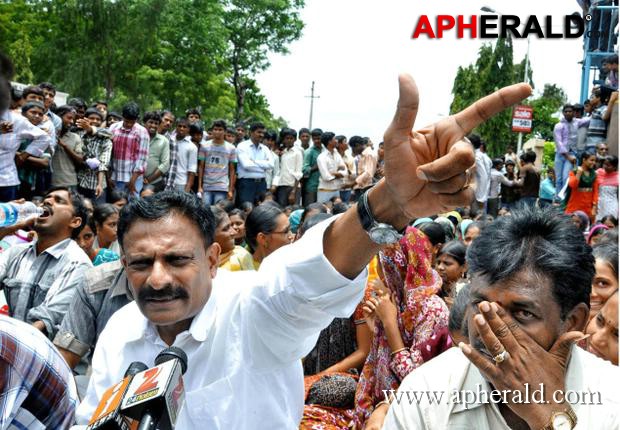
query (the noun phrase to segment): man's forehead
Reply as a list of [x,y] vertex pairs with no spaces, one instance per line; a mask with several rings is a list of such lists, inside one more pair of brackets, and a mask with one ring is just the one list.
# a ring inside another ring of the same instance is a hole
[[52,197],[56,197],[56,196],[66,200],[69,200],[69,192],[65,190],[55,190],[51,192],[47,194],[46,193],[45,199]]
[[489,276],[481,275],[473,275],[471,283],[470,295],[487,297],[492,300],[494,296],[502,295],[506,295],[510,296],[511,300],[531,300],[537,302],[553,297],[552,292],[552,283],[549,277],[531,270],[526,269],[518,272],[499,281],[491,283]]

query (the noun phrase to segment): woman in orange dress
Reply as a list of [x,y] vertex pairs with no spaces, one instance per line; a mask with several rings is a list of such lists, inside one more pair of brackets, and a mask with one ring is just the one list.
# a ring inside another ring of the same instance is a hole
[[570,214],[576,211],[583,211],[589,216],[591,221],[595,221],[598,201],[598,192],[599,186],[597,176],[594,168],[596,164],[596,155],[586,151],[581,158],[581,163],[576,172],[572,171],[569,175],[568,184],[570,191],[565,213]]

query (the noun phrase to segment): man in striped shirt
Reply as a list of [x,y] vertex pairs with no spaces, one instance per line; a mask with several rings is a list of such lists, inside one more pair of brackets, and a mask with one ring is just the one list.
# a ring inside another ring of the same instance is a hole
[[[10,316],[33,325],[49,337],[53,339],[81,280],[85,269],[92,267],[90,259],[72,238],[76,238],[82,228],[83,220],[87,220],[87,211],[80,195],[60,186],[49,191],[44,200],[42,207],[44,213],[34,221],[34,228],[39,238],[30,244],[15,245],[0,254],[0,286],[4,291],[9,309]],[[0,228],[0,238],[11,230]]]
[[146,167],[149,150],[150,136],[146,128],[137,123],[140,112],[138,105],[132,102],[124,106],[122,112],[123,120],[111,125],[110,130],[113,135],[112,140],[113,144],[112,157],[112,178],[116,185],[116,188],[121,191],[127,191],[136,197],[138,197],[143,185],[143,177]]
[[77,392],[71,371],[55,347],[39,332],[33,327],[6,316],[0,316],[0,429],[21,430],[67,429],[72,424],[78,400]]

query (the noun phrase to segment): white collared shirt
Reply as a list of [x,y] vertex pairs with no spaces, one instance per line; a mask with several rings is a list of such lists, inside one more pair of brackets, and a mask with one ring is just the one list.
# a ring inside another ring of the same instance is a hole
[[280,158],[279,169],[279,173],[277,183],[278,186],[294,186],[296,182],[300,180],[303,175],[302,171],[303,167],[303,154],[296,148],[292,147],[283,151]]
[[340,189],[342,184],[342,179],[334,177],[335,173],[341,173],[343,176],[347,174],[347,168],[342,158],[336,149],[331,152],[327,150],[322,152],[317,158],[317,162],[320,174],[318,190],[327,190],[336,191]]
[[[453,390],[475,393],[482,390],[489,391],[489,386],[479,371],[456,346],[445,352],[416,369],[404,379],[398,391],[404,394],[404,400],[400,404],[393,400],[384,424],[383,430],[406,429],[431,430],[438,429],[510,430],[497,406],[492,403],[473,403],[473,395],[466,406],[464,395],[460,403],[452,402]],[[616,429],[620,427],[619,406],[620,401],[617,388],[620,372],[619,368],[573,345],[572,353],[566,373],[565,392],[570,401],[569,391],[580,393],[600,393],[600,405],[587,403],[598,403],[599,397],[583,396],[584,402],[570,405],[579,419],[575,429]],[[425,394],[416,394],[422,399],[419,404],[415,399],[416,393],[443,393],[443,399],[432,397],[431,404]],[[411,404],[407,399],[407,392],[412,400]],[[531,390],[540,389],[538,385]]]
[[[281,248],[264,260],[258,272],[236,272],[218,271],[211,296],[202,310],[194,319],[189,330],[178,335],[173,345],[185,350],[189,360],[188,369],[184,377],[186,401],[179,415],[176,428],[185,430],[200,429],[297,429],[303,412],[304,392],[301,359],[314,347],[320,331],[336,317],[349,317],[362,297],[367,273],[363,271],[353,282],[339,274],[324,256],[322,243],[324,232],[333,218],[313,228],[298,242]],[[159,352],[168,346],[161,340],[154,327],[140,312],[136,304],[132,302],[112,316],[100,337],[92,359],[93,372],[86,396],[78,411],[78,425],[87,423],[104,391],[120,380],[131,361],[141,361],[150,366]]]
[[238,159],[237,174],[238,178],[243,178],[258,179],[265,178],[268,170],[274,171],[274,160],[268,147],[261,143],[257,147],[251,140],[247,140],[240,143],[237,147],[237,161]]

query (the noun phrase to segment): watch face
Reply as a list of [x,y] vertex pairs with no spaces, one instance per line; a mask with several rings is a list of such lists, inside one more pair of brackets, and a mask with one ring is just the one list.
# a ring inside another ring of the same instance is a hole
[[394,228],[388,225],[380,224],[370,229],[369,234],[372,241],[378,244],[386,245],[394,243],[400,240],[401,236]]
[[574,427],[572,427],[572,423],[570,419],[566,414],[562,413],[558,413],[553,417],[552,424],[554,430],[570,430]]

